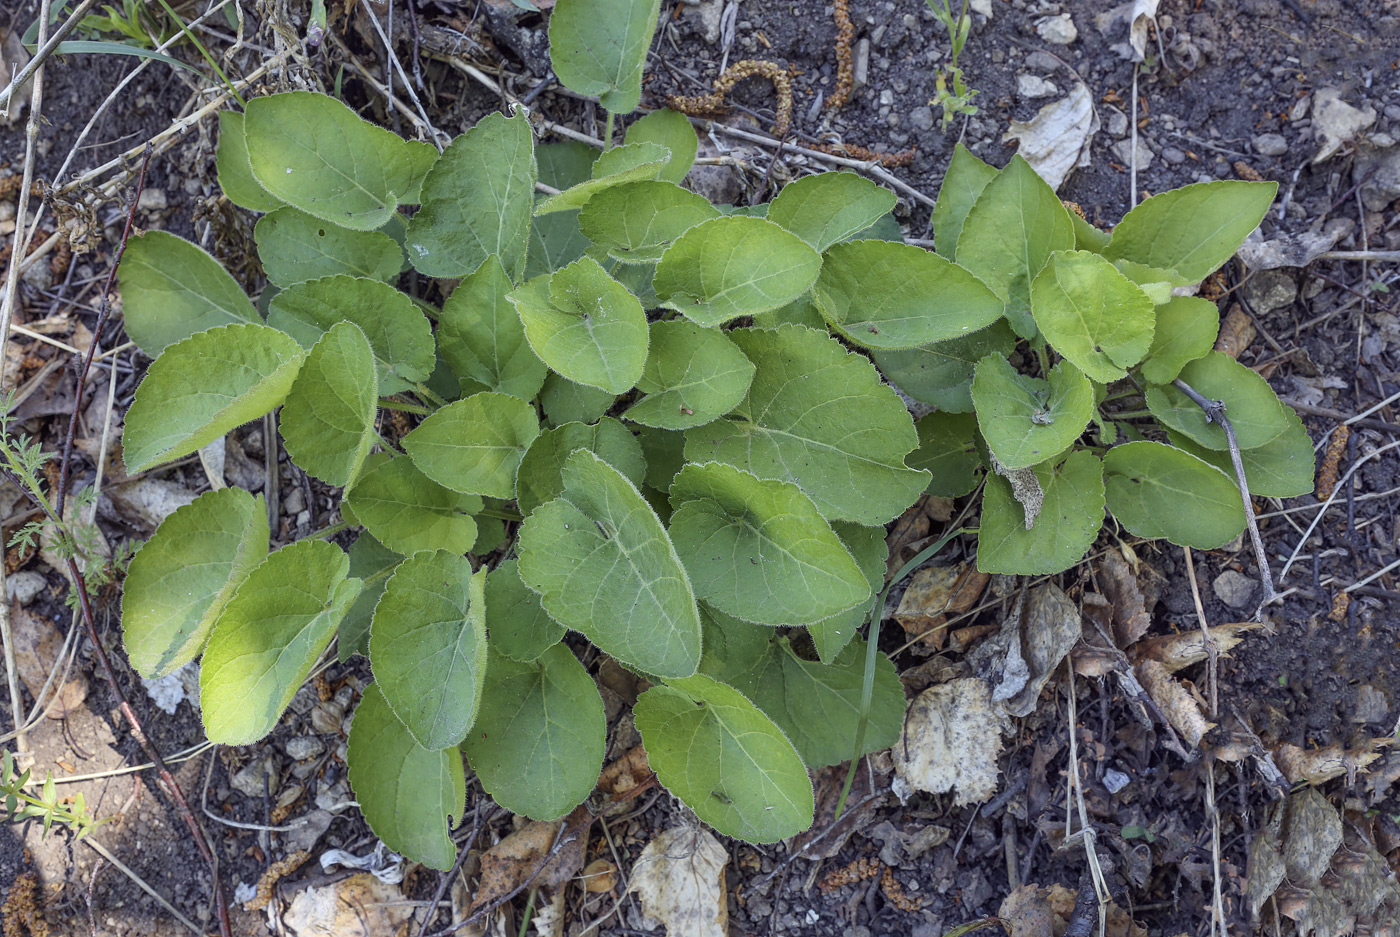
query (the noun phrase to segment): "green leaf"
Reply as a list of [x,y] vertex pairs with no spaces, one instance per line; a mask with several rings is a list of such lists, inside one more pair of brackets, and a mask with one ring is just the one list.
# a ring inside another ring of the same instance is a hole
[[650,323],[650,344],[646,366],[637,387],[647,395],[625,412],[625,418],[641,424],[666,429],[681,430],[711,422],[733,409],[742,401],[752,381],[755,367],[722,332],[703,328],[683,319]]
[[591,178],[537,202],[534,211],[537,216],[572,209],[581,209],[592,197],[613,186],[639,181],[656,179],[671,160],[670,151],[660,143],[644,142],[614,147],[599,155],[593,164]]
[[1147,538],[1164,537],[1175,544],[1213,550],[1229,542],[1245,528],[1245,517],[1238,486],[1226,473],[1188,453],[1160,443],[1139,440],[1111,448],[1104,457],[1108,507],[1119,522],[1132,533]]
[[324,540],[306,539],[272,552],[250,573],[224,608],[213,629],[200,668],[200,704],[207,736],[212,741],[232,745],[251,744],[270,733],[335,633],[337,625],[360,591],[361,581],[347,577],[349,559],[340,548]]
[[597,147],[577,141],[568,140],[539,144],[535,148],[540,183],[558,189],[566,189],[587,180],[591,177],[593,165],[603,151]]
[[1218,334],[1220,321],[1219,310],[1213,302],[1197,297],[1178,297],[1155,307],[1155,325],[1152,344],[1140,367],[1143,379],[1156,384],[1168,384],[1176,378],[1186,363],[1205,356],[1212,350]]
[[643,67],[658,21],[661,0],[559,0],[549,18],[550,62],[560,81],[578,94],[598,96],[603,107],[616,114],[626,114],[636,110],[640,101]]
[[567,647],[555,643],[532,662],[520,662],[492,653],[487,673],[487,689],[477,722],[462,748],[487,793],[508,810],[538,820],[554,820],[565,815],[589,796],[598,780],[606,745],[607,726],[602,699],[592,678]]
[[1152,341],[1155,318],[1153,303],[1146,294],[1099,255],[1077,251],[1054,253],[1031,287],[1031,301],[1035,322],[1051,346],[1096,382],[1107,383],[1126,377],[1126,369],[1138,363],[1147,354]]
[[1110,241],[1110,234],[1098,228],[1071,210],[1070,216],[1075,232],[1075,249],[1101,253]]
[[581,449],[589,450],[620,472],[634,485],[640,487],[646,471],[646,465],[639,442],[626,427],[614,419],[604,418],[595,424],[569,422],[542,432],[530,446],[522,459],[517,476],[517,502],[522,514],[528,515],[539,505],[556,497],[563,491],[562,470],[571,452]]
[[259,219],[254,232],[259,255],[270,282],[283,287],[306,280],[337,274],[366,277],[389,282],[396,280],[403,264],[403,254],[398,244],[387,235],[376,231],[358,231],[340,227],[291,207],[283,207]]
[[718,326],[741,315],[750,315],[779,307],[797,299],[813,285],[821,269],[821,256],[802,240],[772,222],[758,218],[735,216],[712,219],[689,229],[668,248],[658,263],[653,284],[663,306],[676,310],[702,326]]
[[376,683],[391,709],[422,748],[434,751],[460,744],[476,719],[487,663],[485,569],[474,574],[468,557],[443,551],[422,551],[401,562],[391,576],[373,614],[369,648]]
[[978,363],[972,387],[978,425],[991,451],[1004,466],[1011,469],[1025,468],[1051,459],[1065,450],[1084,432],[1092,416],[1095,404],[1093,387],[1088,379],[1067,359],[1052,367],[1048,381],[1019,374],[1002,355],[989,355]]
[[564,462],[562,496],[537,507],[520,527],[519,538],[521,580],[541,595],[544,608],[560,624],[583,633],[590,641],[625,664],[659,676],[684,676],[694,672],[700,656],[700,625],[694,597],[686,572],[661,522],[634,485],[616,469],[589,451],[576,451]]
[[770,205],[767,218],[804,240],[819,252],[869,228],[894,208],[896,197],[894,193],[852,172],[824,172],[803,177],[786,184]]
[[821,331],[828,331],[827,323],[812,298],[810,292],[790,303],[770,311],[755,314],[751,317],[754,328],[773,329],[785,324],[794,324],[801,325]]
[[986,185],[998,176],[999,171],[975,156],[961,143],[956,143],[948,170],[943,179],[931,218],[935,247],[939,254],[950,260],[955,259],[958,241],[966,218]]
[[306,355],[290,337],[268,326],[248,324],[222,326],[197,333],[174,344],[152,362],[128,412],[123,437],[123,455],[128,471],[133,474],[194,452],[238,426],[264,415],[282,403],[291,388]]
[[[1242,451],[1268,444],[1289,429],[1285,408],[1265,379],[1226,354],[1214,351],[1188,363],[1180,371],[1180,379],[1208,399],[1224,401],[1226,409],[1225,416],[1230,421]],[[1207,422],[1204,411],[1174,385],[1149,386],[1145,396],[1148,407],[1159,422],[1209,449],[1224,450],[1228,448],[1225,434],[1220,426]]]
[[986,184],[966,218],[959,233],[956,254],[959,264],[972,272],[1006,302],[1006,314],[1016,332],[1024,338],[1033,338],[1037,328],[1031,313],[1030,284],[1054,251],[1074,249],[1075,237],[1071,217],[1052,188],[1017,154],[995,178]]
[[984,491],[981,529],[978,538],[977,566],[982,572],[1027,575],[1040,575],[1064,571],[1079,561],[1092,545],[1103,523],[1104,499],[1103,465],[1095,454],[1086,450],[1076,450],[1059,464],[1043,463],[1032,468],[1043,494],[1042,506],[1032,528],[1026,529],[1024,507],[1014,498],[1011,484],[999,474],[989,473]]
[[154,231],[129,239],[118,270],[126,332],[148,356],[156,357],[164,348],[203,330],[230,324],[261,323],[261,317],[235,280],[215,259],[199,247],[167,232]]
[[286,204],[271,196],[252,175],[244,131],[244,115],[238,111],[219,111],[219,138],[216,154],[216,169],[218,181],[226,197],[237,206],[256,212],[270,212]]
[[532,221],[530,243],[525,272],[526,280],[557,271],[583,256],[592,243],[582,234],[579,224],[579,211],[573,210],[535,216]]
[[918,445],[910,415],[896,394],[881,381],[867,359],[848,352],[831,336],[801,326],[787,325],[775,330],[736,330],[729,335],[757,368],[749,393],[731,417],[686,431],[686,458],[695,462],[715,460],[732,464],[762,478],[793,482],[812,499],[825,517],[878,526],[898,516],[927,487],[928,475],[905,466],[904,457]]
[[347,486],[356,478],[376,438],[377,380],[373,352],[362,330],[352,322],[340,322],[327,331],[309,353],[283,405],[280,426],[288,454],[302,470],[332,486]]
[[650,263],[658,261],[670,244],[691,228],[703,222],[720,217],[720,213],[702,196],[665,181],[645,180],[610,187],[593,196],[580,210],[579,221],[581,233],[616,259],[630,263]]
[[973,408],[971,388],[976,363],[989,354],[1009,355],[1017,343],[1016,335],[1005,321],[999,321],[988,327],[961,338],[928,344],[914,349],[887,351],[876,350],[872,353],[882,373],[913,399],[951,412],[971,412]]
[[867,527],[837,520],[831,525],[858,564],[871,589],[871,597],[866,601],[842,613],[806,625],[821,660],[831,664],[869,618],[884,583],[889,552],[883,527]]
[[682,183],[693,164],[698,151],[698,135],[688,119],[683,113],[662,107],[643,116],[629,125],[626,131],[624,143],[636,143],[651,142],[665,146],[671,153],[670,160],[660,173],[660,179],[678,184]]
[[917,246],[877,240],[840,243],[827,250],[813,296],[826,321],[852,342],[872,349],[906,349],[934,342],[960,338],[988,326],[1002,317],[1005,304],[980,281],[960,266]]
[[407,456],[397,456],[367,468],[344,498],[359,522],[383,545],[397,553],[408,555],[421,550],[445,550],[452,553],[465,554],[475,543],[477,528],[471,516],[483,508],[480,496],[459,494],[437,484],[421,473]]
[[271,196],[315,216],[347,228],[364,231],[379,228],[393,215],[400,203],[416,201],[422,179],[438,155],[434,147],[405,140],[390,131],[366,122],[336,99],[312,92],[294,91],[252,99],[245,109],[244,130],[252,175]]
[[144,678],[153,679],[167,675],[198,655],[226,603],[250,572],[268,553],[269,526],[265,501],[236,487],[206,492],[166,517],[150,540],[132,557],[123,590],[121,615],[124,643],[132,665]]
[[594,423],[611,408],[618,396],[601,389],[573,382],[551,371],[547,375],[539,399],[547,421],[556,426],[571,422]]
[[[637,428],[636,438],[640,444],[646,463],[645,484],[661,493],[668,491],[674,477],[686,463],[684,455],[684,432],[663,430],[643,426]],[[613,464],[618,464],[614,459],[607,459]]]
[[[1303,495],[1315,489],[1316,456],[1311,439],[1301,420],[1291,408],[1285,407],[1284,412],[1289,428],[1264,445],[1240,452],[1248,489],[1259,497],[1289,498]],[[1172,445],[1190,453],[1218,468],[1233,480],[1236,475],[1228,452],[1206,449],[1178,433],[1167,431]]]
[[479,269],[461,281],[442,306],[437,335],[439,350],[461,382],[474,382],[494,391],[512,394],[524,400],[533,400],[543,385],[547,369],[528,346],[519,316],[507,297],[513,286],[499,259],[493,256],[485,261]]
[[516,661],[526,662],[536,660],[550,648],[561,641],[566,629],[554,621],[543,609],[538,595],[530,590],[519,577],[517,559],[511,558],[503,561],[488,574],[485,587],[487,628],[489,632],[491,649]]
[[778,726],[740,692],[703,674],[649,688],[638,698],[633,714],[652,768],[663,785],[693,809],[699,818],[723,834],[754,843],[772,843],[808,829],[813,821],[814,803],[812,785],[800,755]]
[[1142,290],[1154,304],[1159,305],[1166,303],[1172,298],[1173,277],[1170,271],[1165,271],[1120,259],[1112,262],[1112,266]]
[[533,406],[520,398],[505,394],[484,392],[456,401],[436,411],[402,439],[402,446],[421,472],[434,481],[455,491],[503,499],[515,498],[515,476],[522,457],[540,431]]
[[381,394],[397,393],[429,378],[436,363],[430,322],[410,297],[382,281],[344,275],[334,275],[295,284],[277,293],[269,305],[268,324],[289,334],[308,351],[336,322],[349,321],[359,326],[370,342],[377,362]]
[[981,473],[982,463],[976,447],[977,417],[972,414],[937,411],[919,418],[915,424],[920,440],[920,448],[908,456],[907,463],[912,467],[930,471],[932,478],[926,491],[935,496],[951,498],[968,494],[976,488]]
[[770,624],[798,625],[832,616],[867,600],[871,590],[862,570],[809,498],[792,483],[758,478],[729,464],[689,464],[676,476],[669,493],[674,510],[669,529],[676,551],[685,565],[697,596],[721,611],[745,620]]
[[368,655],[370,631],[374,609],[385,588],[386,580],[381,574],[399,564],[405,557],[386,548],[368,533],[361,533],[348,549],[350,575],[366,582],[359,595],[339,624],[337,646],[340,663],[347,661],[355,654]]
[[1147,199],[1131,210],[1116,227],[1103,255],[1111,260],[1123,259],[1176,273],[1175,286],[1200,282],[1229,259],[1267,213],[1277,190],[1277,183],[1223,180],[1189,185]]
[[370,829],[390,849],[431,868],[448,871],[456,859],[456,847],[449,833],[465,812],[465,774],[460,751],[455,748],[435,752],[421,747],[393,713],[377,685],[372,684],[365,692],[354,714],[349,735],[348,766],[350,784]]
[[549,367],[570,380],[607,391],[615,396],[632,388],[641,376],[647,355],[648,333],[645,313],[637,299],[591,258],[584,257],[554,274],[529,281],[508,296],[518,311],[530,349]]
[[461,277],[475,272],[490,256],[497,256],[512,279],[520,279],[524,273],[537,174],[530,120],[522,108],[511,118],[499,113],[488,114],[449,145],[423,179],[421,207],[408,224],[407,254],[416,269],[431,277]]

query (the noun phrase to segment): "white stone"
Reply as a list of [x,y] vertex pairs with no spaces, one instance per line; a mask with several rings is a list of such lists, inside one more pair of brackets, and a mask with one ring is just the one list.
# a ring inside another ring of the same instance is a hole
[[1034,75],[1023,73],[1017,77],[1019,95],[1024,98],[1036,99],[1054,96],[1059,93],[1058,87],[1052,82]]
[[1036,26],[1037,35],[1043,40],[1049,43],[1059,45],[1068,45],[1074,42],[1078,36],[1078,31],[1069,13],[1043,18]]

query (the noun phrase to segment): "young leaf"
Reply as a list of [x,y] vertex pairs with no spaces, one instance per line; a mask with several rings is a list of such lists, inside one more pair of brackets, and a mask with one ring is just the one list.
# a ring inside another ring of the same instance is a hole
[[976,449],[977,417],[972,414],[937,411],[919,418],[915,424],[920,440],[920,447],[906,459],[910,467],[930,471],[932,478],[926,490],[931,495],[952,498],[968,494],[975,489],[981,472],[982,463]]
[[722,461],[764,478],[793,482],[812,499],[825,517],[879,526],[899,515],[927,486],[928,474],[907,468],[903,458],[918,445],[909,411],[890,388],[884,385],[867,359],[849,352],[830,336],[805,327],[789,325],[775,330],[735,330],[729,336],[757,369],[749,392],[732,417],[686,431],[685,455],[692,462]]
[[1220,321],[1219,310],[1213,302],[1197,297],[1178,297],[1155,307],[1155,325],[1152,344],[1141,366],[1142,378],[1153,384],[1170,384],[1180,373],[1181,369],[1186,363],[1205,356],[1212,350],[1218,334]]
[[485,568],[474,574],[469,559],[459,554],[422,551],[401,562],[390,577],[373,615],[369,645],[375,680],[390,708],[422,747],[434,751],[457,745],[465,738],[477,715],[487,663]]
[[[1288,498],[1301,496],[1314,489],[1316,458],[1311,439],[1297,414],[1290,408],[1284,407],[1284,415],[1289,427],[1283,433],[1261,446],[1241,451],[1241,462],[1250,492],[1261,497]],[[1169,430],[1168,437],[1173,445],[1215,466],[1233,480],[1234,469],[1228,452],[1203,448],[1187,437]]]
[[541,433],[530,446],[522,459],[517,476],[517,501],[521,514],[528,515],[539,505],[558,496],[563,490],[562,470],[570,454],[579,449],[588,449],[623,474],[633,485],[640,487],[644,479],[646,464],[639,441],[620,422],[610,418],[603,418],[595,424],[569,422]]
[[391,237],[378,231],[358,231],[340,227],[291,207],[283,207],[259,219],[254,231],[259,255],[270,282],[283,288],[302,281],[337,274],[366,277],[389,282],[396,280],[403,264],[403,251]]
[[390,849],[431,868],[448,871],[456,859],[456,847],[449,833],[465,813],[465,774],[459,749],[431,751],[420,746],[391,710],[378,686],[372,684],[365,692],[352,718],[347,759],[350,784],[369,827]]
[[350,575],[366,582],[360,593],[338,625],[337,648],[340,662],[348,661],[354,654],[368,655],[368,646],[373,613],[386,585],[386,579],[380,575],[403,561],[403,556],[388,549],[368,533],[361,533],[348,549]]
[[296,342],[278,330],[261,325],[226,325],[197,333],[172,345],[151,364],[127,414],[122,448],[128,472],[135,473],[197,451],[240,425],[262,416],[282,403],[294,381],[306,355]]
[[933,229],[935,249],[940,255],[950,260],[955,259],[958,240],[965,220],[986,185],[998,176],[999,171],[975,156],[962,143],[957,143],[947,171],[941,184],[931,221]]
[[295,284],[277,293],[269,305],[268,324],[287,333],[308,350],[336,323],[350,320],[362,329],[374,351],[379,375],[379,394],[395,394],[429,378],[435,366],[434,344],[428,319],[406,294],[381,281],[344,275],[334,275]]
[[869,228],[892,210],[896,202],[894,193],[852,172],[824,172],[803,177],[786,184],[770,205],[767,218],[804,240],[819,252]]
[[1098,457],[1088,450],[1076,450],[1057,465],[1049,462],[1035,466],[1033,470],[1043,492],[1043,503],[1033,526],[1027,530],[1023,505],[1015,499],[1011,484],[999,474],[989,473],[984,493],[981,531],[978,538],[977,566],[982,572],[1027,575],[1040,575],[1064,571],[1080,560],[1092,545],[1103,523],[1104,499],[1103,467]]
[[237,206],[256,212],[270,212],[283,206],[284,202],[271,196],[253,177],[250,165],[244,130],[244,115],[238,111],[219,111],[219,137],[216,153],[216,171],[218,181],[226,197]]
[[1024,338],[1033,338],[1037,328],[1031,313],[1030,285],[1053,251],[1074,249],[1075,237],[1070,215],[1055,193],[1023,158],[1016,154],[996,178],[986,184],[966,218],[959,233],[956,254],[959,263],[983,281],[1007,304],[1006,314],[1016,332]]
[[887,351],[874,350],[873,356],[883,374],[914,400],[951,412],[973,412],[971,386],[976,363],[988,354],[1009,355],[1017,343],[1016,335],[1005,321],[998,321],[989,327],[960,338],[928,344],[914,349]]
[[672,158],[670,152],[664,145],[651,142],[625,144],[607,150],[594,161],[590,178],[537,202],[534,209],[536,216],[574,209],[581,209],[592,197],[613,186],[639,181],[656,179]]
[[563,495],[534,509],[519,531],[520,574],[523,581],[542,596],[543,607],[558,623],[582,633],[601,649],[629,666],[660,676],[684,676],[695,672],[700,653],[700,625],[693,592],[685,570],[661,522],[634,485],[620,472],[585,449],[571,454],[562,469]]
[[523,323],[525,335],[534,353],[549,367],[570,380],[607,391],[615,396],[632,388],[641,376],[647,355],[648,333],[645,313],[637,299],[591,258],[584,257],[554,274],[527,282],[509,295]]
[[[1156,306],[1166,303],[1172,298],[1173,283],[1171,271],[1166,271],[1125,260],[1119,259],[1112,262],[1112,266],[1143,291]],[[1092,253],[1099,254],[1098,250]]]
[[434,481],[455,491],[503,499],[512,499],[516,492],[516,471],[525,452],[539,434],[538,420],[533,406],[518,397],[492,392],[484,392],[456,401],[436,411],[402,439],[403,448],[422,472]]
[[134,669],[149,680],[165,676],[197,656],[226,603],[250,572],[268,553],[269,529],[266,506],[261,495],[253,496],[237,487],[206,492],[166,517],[150,540],[143,545],[130,562],[122,595],[121,621],[125,646]]
[[230,324],[261,323],[260,315],[234,279],[214,258],[196,245],[166,232],[152,231],[129,240],[118,269],[126,332],[148,356],[155,357],[166,347],[207,329]]
[[660,179],[678,184],[682,183],[693,164],[698,151],[698,135],[685,114],[666,108],[659,108],[629,124],[623,141],[628,144],[650,142],[665,146],[671,153],[670,160],[660,172]]
[[399,204],[415,202],[424,176],[437,157],[436,149],[426,144],[404,140],[390,131],[366,122],[336,99],[312,92],[294,91],[251,99],[245,111],[244,130],[252,175],[271,196],[315,216],[347,228],[364,231],[380,228],[395,212]]
[[559,0],[549,19],[550,62],[559,79],[565,86],[580,94],[598,96],[603,107],[616,114],[626,114],[636,110],[640,101],[643,67],[658,21],[661,0]]
[[691,228],[705,221],[720,217],[720,212],[705,198],[667,181],[644,180],[611,187],[592,197],[579,212],[580,232],[616,259],[630,263],[655,263],[671,243]]
[[[1222,400],[1241,449],[1245,450],[1265,445],[1287,431],[1289,426],[1284,407],[1266,381],[1257,373],[1225,354],[1213,351],[1187,364],[1180,371],[1180,379],[1208,399]],[[1145,395],[1148,408],[1163,425],[1182,434],[1208,449],[1227,450],[1227,441],[1222,427],[1206,421],[1205,412],[1174,385],[1149,386]]]
[[345,497],[344,504],[352,510],[357,520],[378,540],[394,552],[406,555],[422,550],[445,550],[452,553],[465,554],[476,541],[477,527],[471,516],[484,507],[479,496],[459,494],[437,484],[422,474],[407,456],[396,456],[367,468]]
[[917,246],[878,240],[839,243],[827,250],[812,294],[826,321],[853,343],[874,349],[904,349],[962,337],[986,327],[1003,317],[1004,302],[967,270]]
[[650,339],[647,363],[637,386],[646,395],[623,414],[628,420],[653,427],[680,430],[709,423],[730,411],[742,401],[752,381],[754,366],[722,332],[703,328],[684,320],[655,321],[649,325]]
[[1020,469],[1046,461],[1067,449],[1086,429],[1094,410],[1094,392],[1090,381],[1067,359],[1052,367],[1048,381],[1019,374],[1002,355],[989,355],[978,363],[972,387],[978,425],[992,453],[1008,469]]
[[556,643],[531,662],[520,662],[492,653],[488,667],[486,691],[477,721],[462,748],[485,789],[502,807],[537,820],[552,820],[564,816],[591,794],[601,770],[608,731],[602,699],[592,678],[568,648]]
[[873,606],[884,583],[889,552],[885,537],[885,530],[881,527],[868,527],[836,520],[831,526],[856,561],[870,586],[871,596],[865,602],[829,618],[807,623],[806,628],[823,663],[833,663],[840,653],[869,619]]
[[601,389],[573,382],[554,372],[549,372],[539,396],[540,404],[547,421],[556,427],[571,422],[593,423],[600,419],[613,405],[618,396]]
[[1213,550],[1230,541],[1245,528],[1245,516],[1237,484],[1221,470],[1185,452],[1160,443],[1139,440],[1111,448],[1104,457],[1108,507],[1119,522],[1132,533],[1149,538],[1164,537],[1175,544]]
[[533,150],[533,133],[523,108],[510,118],[500,113],[489,114],[449,145],[423,179],[421,207],[408,224],[407,253],[416,270],[437,277],[460,277],[475,272],[490,256],[497,256],[512,279],[523,278],[538,169]]
[[228,745],[248,745],[270,733],[334,634],[338,623],[360,591],[361,580],[347,577],[349,561],[342,549],[326,541],[307,538],[275,551],[253,569],[224,608],[213,629],[200,667],[200,704],[208,739]]
[[729,464],[689,464],[675,477],[669,496],[674,509],[669,528],[676,551],[686,567],[697,596],[724,613],[749,621],[794,626],[832,616],[865,601],[870,596],[870,585],[852,556],[808,497],[792,483],[760,479]]
[[473,381],[492,390],[531,400],[540,393],[548,369],[528,346],[520,318],[507,297],[513,286],[499,259],[493,256],[487,259],[477,271],[463,279],[442,306],[437,335],[439,350],[461,382]]
[[702,326],[715,327],[738,317],[777,308],[799,297],[813,285],[821,269],[821,255],[795,235],[767,220],[743,216],[717,218],[690,228],[667,249],[657,266],[653,284],[662,305],[678,311]]
[[1155,319],[1153,303],[1146,294],[1099,255],[1080,251],[1054,252],[1030,287],[1031,304],[1035,322],[1051,346],[1096,382],[1107,383],[1126,377],[1126,368],[1138,363],[1147,353],[1152,341]]
[[543,610],[539,596],[527,588],[519,576],[517,559],[505,559],[488,574],[485,588],[487,625],[491,650],[516,661],[525,662],[536,660],[550,648],[561,641],[566,629],[557,623]]
[[1278,183],[1223,180],[1189,185],[1147,199],[1131,210],[1116,227],[1103,255],[1111,260],[1124,259],[1175,273],[1174,285],[1185,285],[1199,282],[1231,258],[1243,241],[1257,227],[1272,203]]
[[801,756],[773,721],[735,689],[702,674],[652,687],[640,695],[634,708],[635,725],[642,736],[650,765],[663,785],[693,809],[699,818],[723,834],[754,843],[772,843],[810,828],[814,809],[813,789]]
[[288,454],[301,469],[330,485],[343,487],[351,484],[359,472],[376,437],[374,420],[377,412],[377,379],[373,351],[360,327],[349,321],[338,323],[325,333],[309,353],[283,405],[280,424]]

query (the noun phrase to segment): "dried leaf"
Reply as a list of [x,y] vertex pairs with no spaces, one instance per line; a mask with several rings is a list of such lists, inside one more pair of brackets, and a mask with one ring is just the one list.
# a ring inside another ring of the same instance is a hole
[[637,744],[604,768],[599,778],[598,789],[615,796],[624,794],[647,782],[652,775],[644,748],[641,744]]
[[618,880],[618,869],[610,860],[601,858],[595,860],[585,867],[582,874],[585,890],[590,893],[610,892],[616,887]]
[[[11,626],[15,647],[15,658],[20,677],[32,697],[37,698],[54,669],[62,667],[63,635],[55,623],[28,610],[16,602],[11,604]],[[84,701],[88,690],[86,678],[75,668],[59,690],[46,698],[49,718],[61,719],[79,709]]]
[[[570,880],[582,867],[586,849],[586,826],[590,819],[585,807],[581,806],[561,821],[532,821],[493,846],[481,857],[481,883],[473,899],[472,908],[476,909],[510,893],[528,881],[533,888],[554,889]],[[564,841],[545,865],[541,865],[554,849],[562,831]]]
[[1250,316],[1244,312],[1242,307],[1237,303],[1232,304],[1221,324],[1214,350],[1237,359],[1242,352],[1246,350],[1257,336],[1257,330]]
[[1291,784],[1304,783],[1316,785],[1346,774],[1349,784],[1353,782],[1356,774],[1381,756],[1373,749],[1388,740],[1373,740],[1369,745],[1354,749],[1344,749],[1339,745],[1333,745],[1318,749],[1308,750],[1286,743],[1279,745],[1275,750],[1275,759],[1280,769]]
[[1256,271],[1286,267],[1305,267],[1319,255],[1332,249],[1346,232],[1339,226],[1329,226],[1321,231],[1310,231],[1265,240],[1250,238],[1237,250],[1237,255],[1250,270]]
[[328,885],[311,887],[297,892],[281,921],[295,937],[375,937],[379,935],[396,933],[412,918],[414,910],[405,899],[400,887],[386,884],[371,874],[362,872]]
[[637,892],[644,914],[649,918],[665,925],[667,937],[727,937],[728,917],[724,867],[728,860],[728,854],[709,831],[698,827],[676,827],[659,834],[646,846],[634,865],[629,891]]
[[933,793],[954,792],[954,803],[959,806],[986,801],[995,793],[1003,732],[1010,730],[1010,720],[1001,707],[993,703],[989,686],[979,677],[957,679],[928,689],[909,705],[900,741],[891,749],[897,775],[912,788]]
[[887,537],[888,555],[886,577],[893,576],[908,559],[904,555],[905,549],[926,537],[930,528],[929,519],[924,509],[922,498],[905,511],[892,527]]
[[1103,557],[1098,565],[1099,585],[1112,606],[1112,633],[1119,647],[1126,648],[1133,644],[1150,628],[1151,620],[1144,604],[1144,597],[1138,586],[1137,578],[1123,557],[1116,551],[1109,550]]
[[936,650],[941,648],[946,638],[946,631],[942,629],[934,630],[947,620],[947,616],[959,614],[973,607],[981,595],[990,577],[969,564],[960,566],[939,566],[922,568],[912,576],[894,617],[910,636],[923,635],[922,642]]
[[1286,805],[1282,829],[1283,857],[1288,876],[1294,884],[1312,886],[1317,884],[1329,867],[1333,856],[1342,843],[1342,823],[1340,815],[1321,793],[1312,788],[1305,788],[1290,796]]
[[997,917],[1001,919],[1009,937],[1053,937],[1054,916],[1044,890],[1032,884],[1022,884],[1003,900],[997,912]]
[[[1150,659],[1159,662],[1171,673],[1204,660],[1208,657],[1205,639],[1198,629],[1175,634],[1155,636],[1138,642],[1132,650],[1132,656],[1137,661]],[[1222,656],[1242,642],[1244,633],[1259,629],[1261,625],[1246,623],[1225,623],[1208,629],[1219,652]]]
[[1312,125],[1315,137],[1321,141],[1321,147],[1311,162],[1318,163],[1335,154],[1344,144],[1352,141],[1363,131],[1375,123],[1377,115],[1369,104],[1359,109],[1341,100],[1341,91],[1335,88],[1323,88],[1315,92],[1312,117]]
[[1020,717],[1028,715],[1035,707],[1043,687],[1060,663],[1080,639],[1082,632],[1082,620],[1078,609],[1058,586],[1047,582],[1030,591],[1021,631],[1021,652],[1029,671],[1029,679],[1021,691],[1003,704],[1010,715]]
[[1253,915],[1257,916],[1267,900],[1273,895],[1286,877],[1287,871],[1282,852],[1281,837],[1283,809],[1280,805],[1272,814],[1269,823],[1255,838],[1251,845],[1246,892],[1249,898]]
[[[177,483],[148,476],[144,476],[128,484],[108,487],[105,492],[126,522],[148,534],[156,529],[162,521],[176,510],[193,502],[197,494]],[[221,448],[223,444],[221,438],[218,442]]]
[[1101,127],[1088,87],[1081,82],[1077,82],[1064,99],[1043,106],[1032,120],[1025,122],[1012,120],[1002,138],[1003,142],[1019,139],[1018,152],[1053,189],[1058,189],[1074,168],[1090,166],[1090,153],[1093,136]]
[[1191,747],[1198,747],[1202,738],[1215,724],[1207,721],[1193,695],[1156,660],[1144,660],[1137,664],[1135,669],[1144,688],[1175,730],[1182,736]]

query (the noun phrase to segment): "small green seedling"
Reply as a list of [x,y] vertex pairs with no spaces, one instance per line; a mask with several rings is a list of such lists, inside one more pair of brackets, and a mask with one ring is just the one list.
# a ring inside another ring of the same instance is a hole
[[952,10],[952,0],[925,0],[935,17],[948,31],[950,43],[950,52],[947,64],[939,66],[935,79],[935,97],[928,103],[938,105],[941,111],[941,126],[946,129],[956,115],[972,116],[979,112],[979,108],[970,102],[978,91],[968,88],[958,61],[970,35],[972,20],[968,12],[969,0],[963,0],[961,10],[955,15]]

